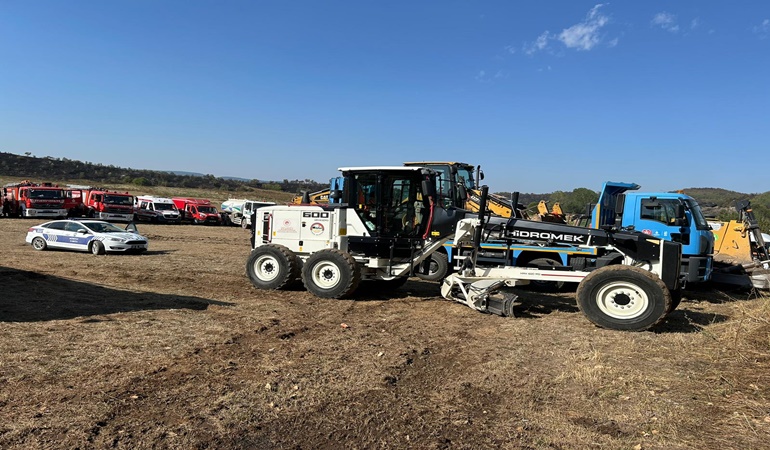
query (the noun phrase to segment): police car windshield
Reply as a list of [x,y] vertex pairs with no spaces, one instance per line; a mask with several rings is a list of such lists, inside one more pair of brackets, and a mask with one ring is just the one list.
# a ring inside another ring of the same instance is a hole
[[95,222],[83,222],[82,224],[94,232],[101,233],[107,233],[124,232],[124,230],[114,225],[109,223]]

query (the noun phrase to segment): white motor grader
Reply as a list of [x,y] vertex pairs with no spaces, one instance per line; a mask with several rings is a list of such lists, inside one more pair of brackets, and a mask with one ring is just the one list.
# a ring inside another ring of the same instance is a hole
[[263,207],[256,211],[253,222],[252,250],[246,265],[248,277],[258,289],[281,289],[301,280],[308,291],[321,298],[342,298],[351,296],[362,282],[379,283],[383,289],[398,288],[422,267],[422,263],[450,239],[458,246],[478,246],[483,234],[496,233],[496,239],[511,242],[541,242],[545,245],[582,245],[593,251],[581,267],[476,267],[474,254],[467,256],[460,271],[447,277],[442,284],[442,295],[480,311],[512,317],[516,295],[506,294],[505,289],[541,280],[578,282],[577,302],[586,317],[598,326],[622,330],[644,330],[660,322],[676,306],[679,290],[680,245],[630,230],[599,230],[518,219],[487,218],[485,210],[474,214],[443,201],[437,172],[425,167],[375,167],[340,168],[342,175],[330,193],[331,202],[327,205],[292,205]]

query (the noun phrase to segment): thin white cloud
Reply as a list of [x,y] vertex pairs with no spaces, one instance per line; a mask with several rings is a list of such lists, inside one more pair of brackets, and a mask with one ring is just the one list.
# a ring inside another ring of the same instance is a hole
[[[532,55],[538,52],[549,50],[552,42],[559,42],[569,49],[574,49],[580,51],[587,51],[592,49],[602,42],[602,36],[601,31],[610,21],[609,17],[600,11],[604,4],[596,4],[587,14],[584,20],[576,24],[564,29],[559,34],[552,34],[548,31],[543,32],[535,41],[525,43],[522,48],[523,52],[528,55]],[[608,43],[612,47],[616,46],[619,39],[615,38]]]
[[700,19],[696,17],[691,21],[690,28],[692,30],[694,30],[700,26]]
[[770,36],[770,19],[764,19],[760,25],[753,27],[753,32],[757,35],[762,39],[764,39]]
[[526,43],[523,47],[522,51],[528,55],[531,55],[535,53],[546,49],[548,45],[549,40],[552,38],[549,31],[544,31],[535,41],[531,43]]
[[601,41],[600,30],[609,22],[609,18],[601,13],[600,9],[604,4],[597,4],[588,13],[586,19],[582,22],[565,29],[559,34],[558,39],[568,48],[576,49],[580,51],[585,51],[590,50],[596,46]]
[[679,30],[679,26],[677,23],[677,17],[671,13],[665,12],[660,12],[655,15],[651,21],[652,26],[657,26],[665,30],[676,34]]

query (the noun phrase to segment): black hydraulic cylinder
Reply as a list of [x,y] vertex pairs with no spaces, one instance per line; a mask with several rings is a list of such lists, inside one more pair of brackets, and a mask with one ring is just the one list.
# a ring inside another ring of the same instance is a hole
[[485,185],[481,187],[481,196],[479,204],[478,218],[480,222],[474,233],[474,248],[479,249],[481,248],[481,243],[482,235],[484,228],[488,195],[488,186]]

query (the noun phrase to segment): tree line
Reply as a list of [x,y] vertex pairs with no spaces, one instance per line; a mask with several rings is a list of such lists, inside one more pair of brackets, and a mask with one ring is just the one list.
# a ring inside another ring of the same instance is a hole
[[[274,190],[298,194],[303,191],[313,192],[328,188],[328,183],[320,183],[313,180],[282,180],[264,181],[255,179],[243,180],[218,177],[211,175],[198,175],[176,174],[172,172],[125,168],[95,163],[77,161],[66,158],[38,157],[28,154],[22,155],[0,152],[0,175],[28,178],[34,181],[69,180],[87,180],[92,183],[107,184],[132,184],[138,186],[154,186],[177,187],[233,191],[247,191],[253,188]],[[738,212],[734,209],[737,202],[749,200],[762,230],[766,232],[770,231],[770,191],[759,194],[748,194],[717,188],[690,188],[683,191],[698,201],[707,216],[722,221],[738,219]],[[570,191],[557,191],[545,194],[519,193],[519,202],[533,211],[540,200],[545,200],[551,208],[557,202],[566,214],[584,214],[590,211],[590,207],[597,202],[599,193],[590,189],[581,187]],[[507,199],[514,195],[510,192],[496,192]]]
[[223,190],[228,191],[248,190],[252,188],[278,190],[286,192],[297,193],[303,190],[316,191],[328,186],[311,180],[289,180],[263,181],[255,179],[249,180],[242,180],[218,177],[209,174],[201,175],[176,174],[172,172],[125,168],[95,163],[77,161],[66,158],[36,157],[28,154],[22,155],[0,152],[0,174],[8,176],[28,178],[34,181],[67,180],[87,180],[92,183],[107,184],[132,184],[140,187],[157,186]]

